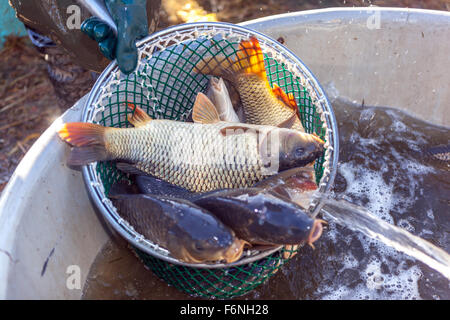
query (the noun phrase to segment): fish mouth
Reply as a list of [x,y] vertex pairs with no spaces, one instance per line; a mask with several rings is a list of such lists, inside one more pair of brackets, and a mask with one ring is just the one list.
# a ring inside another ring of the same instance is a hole
[[327,222],[321,219],[315,219],[313,225],[312,229],[308,237],[307,242],[314,250],[315,248],[313,244],[313,243],[319,239],[322,234],[323,230],[323,224],[327,224]]
[[214,88],[214,89],[218,90],[220,89],[219,84],[219,79],[215,77],[212,77],[210,81],[211,81],[212,88],[213,86]]
[[229,247],[224,251],[219,251],[215,254],[208,257],[195,257],[194,255],[184,248],[183,249],[182,256],[178,259],[187,263],[198,263],[213,262],[223,260],[227,263],[231,263],[239,260],[242,255],[245,245],[252,246],[247,241],[236,238],[233,242],[230,247]]
[[182,257],[179,258],[179,260],[180,260],[187,263],[200,263],[205,262],[205,260],[196,258],[185,249],[183,247]]
[[323,153],[325,148],[324,147],[325,142],[316,134],[314,133],[310,135],[310,138],[312,142],[314,147],[314,151],[312,151],[312,153],[314,160],[320,157]]
[[236,261],[239,260],[242,255],[244,248],[245,244],[251,246],[249,242],[236,238],[234,242],[233,243],[224,254],[224,258],[227,263],[231,263]]

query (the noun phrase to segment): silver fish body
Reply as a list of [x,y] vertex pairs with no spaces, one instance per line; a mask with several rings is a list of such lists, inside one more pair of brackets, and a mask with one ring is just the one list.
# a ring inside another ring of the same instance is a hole
[[207,95],[215,106],[219,115],[220,120],[228,122],[241,122],[237,114],[234,109],[231,99],[226,86],[222,78],[211,77],[208,90]]
[[124,170],[123,161],[133,168],[127,172],[137,171],[146,173],[193,192],[204,192],[219,189],[248,187],[261,180],[264,175],[269,175],[293,167],[306,165],[322,154],[324,142],[313,135],[289,129],[270,126],[223,122],[218,118],[218,114],[214,106],[205,95],[199,94],[194,108],[193,117],[195,123],[191,123],[168,120],[153,120],[140,108],[134,107],[134,113],[129,119],[135,128],[112,128],[90,123],[65,123],[59,131],[60,138],[73,146],[68,162],[73,165],[82,165],[96,161],[115,160],[122,162],[120,169]]
[[142,127],[110,131],[105,137],[108,152],[114,159],[122,159],[132,163],[137,169],[194,192],[200,192],[223,188],[232,188],[249,186],[262,179],[262,159],[259,152],[257,135],[250,133],[223,136],[219,133],[221,129],[228,127],[228,123],[221,123],[210,125],[159,120],[155,120]]

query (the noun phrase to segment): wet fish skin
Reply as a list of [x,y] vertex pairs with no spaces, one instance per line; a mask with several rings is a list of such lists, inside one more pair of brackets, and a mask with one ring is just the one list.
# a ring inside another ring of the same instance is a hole
[[145,194],[149,194],[153,195],[170,197],[179,198],[188,200],[199,195],[186,189],[167,182],[161,179],[159,179],[153,176],[143,175],[138,175],[133,178],[140,193]]
[[208,90],[207,95],[215,106],[218,112],[221,121],[230,122],[234,122],[236,123],[241,122],[238,116],[235,111],[229,94],[226,86],[222,78],[211,77],[209,82],[209,86]]
[[165,181],[152,176],[144,175],[137,175],[134,179],[137,188],[137,193],[147,194],[161,196],[169,197],[178,198],[186,200],[191,201],[215,192],[219,191],[233,190],[228,188],[224,189],[214,190],[206,192],[192,192],[186,189],[172,184]]
[[[167,120],[152,120],[141,108],[136,108],[133,115],[129,120],[136,126],[132,128],[112,128],[89,123],[65,123],[59,132],[61,139],[74,146],[68,161],[71,165],[83,165],[93,162],[107,160],[121,160],[131,163],[137,169],[192,191],[203,192],[224,188],[248,187],[261,180],[265,174],[264,153],[260,147],[262,136],[267,138],[279,133],[279,167],[299,166],[310,162],[323,151],[323,141],[309,134],[283,128],[245,124],[238,124],[239,128],[244,130],[231,130],[233,134],[228,134],[230,123],[220,121],[214,106],[200,104],[198,108],[194,105],[194,120],[198,123],[190,123]],[[202,100],[198,97],[206,96],[199,94],[196,101]]]
[[[222,136],[219,130],[228,127],[228,123],[210,124],[206,125],[194,123],[177,122],[168,120],[154,120],[145,127],[120,129],[116,128],[93,128],[103,132],[97,135],[95,145],[86,147],[80,143],[73,149],[68,162],[74,165],[82,165],[92,162],[104,160],[124,160],[131,163],[139,170],[195,192],[202,192],[220,188],[235,187],[243,187],[251,185],[263,177],[261,157],[258,148],[258,139],[256,134],[246,133],[238,135]],[[75,131],[76,124],[67,124],[67,131]],[[228,150],[224,146],[231,146]]]
[[239,259],[242,254],[245,243],[237,238],[232,230],[227,227],[207,211],[186,200],[159,196],[139,194],[115,194],[110,197],[120,216],[133,226],[135,230],[149,240],[167,249],[174,258],[190,263],[200,263],[224,260],[230,263]]
[[[292,201],[304,209],[309,208],[312,199],[317,189],[314,167],[308,166],[306,167],[300,167],[289,169],[269,177],[255,184],[254,187],[272,191],[273,192]],[[299,245],[285,245],[286,250],[283,255],[285,259],[291,258],[295,255]],[[315,247],[311,244],[309,245],[313,247]]]
[[313,195],[317,189],[314,167],[297,167],[280,172],[256,183],[253,187],[268,190],[287,198],[304,208],[308,208]]
[[237,189],[222,191],[218,191],[192,201],[201,207],[206,209],[213,214],[226,225],[233,229],[238,237],[252,244],[284,245],[289,244],[295,245],[305,241],[311,244],[320,237],[322,230],[321,220],[316,220],[312,219],[305,213],[303,209],[288,199],[284,198],[277,194],[260,188],[249,188],[245,189]]
[[224,78],[232,83],[239,93],[240,98],[247,123],[263,125],[271,125],[276,126],[290,118],[295,114],[296,118],[292,128],[304,132],[304,128],[300,120],[300,115],[296,101],[292,94],[287,94],[278,86],[271,87],[266,74],[264,63],[264,57],[258,41],[254,36],[249,39],[241,41],[234,59],[226,57],[221,54],[214,56],[206,56],[195,66],[194,71],[201,74],[210,75]]
[[121,180],[114,183],[113,184],[110,188],[107,196],[111,196],[123,194],[138,194],[140,193],[139,189],[135,184],[125,180]]
[[[295,167],[278,173],[267,178],[255,184],[254,187],[259,188],[270,189],[272,190],[277,187],[282,186],[293,187],[291,188],[300,187],[305,182],[311,182],[315,181],[315,172],[313,167]],[[309,189],[311,186],[304,186],[304,188]]]
[[[282,129],[280,130],[282,137],[280,140],[279,161],[279,172],[292,168],[301,167],[309,165],[318,158],[321,157],[324,151],[324,144],[322,140],[316,136],[304,133],[298,133],[292,130]],[[310,143],[305,143],[306,139]]]
[[[312,191],[317,189],[317,186],[315,182],[315,172],[313,167],[298,167],[283,171],[268,177],[254,184],[252,187],[274,192],[284,197],[291,199],[292,191],[297,193]],[[141,174],[133,176],[133,180],[138,190],[138,193],[149,194],[181,198],[189,200],[195,199],[220,190],[221,191],[230,190],[232,189],[222,189],[205,192],[196,193],[170,183],[150,175]]]
[[[305,193],[310,194],[307,192],[318,189],[315,183],[315,173],[313,167],[299,167],[290,169],[268,177],[256,183],[251,187],[273,192],[281,196],[292,200],[293,193]],[[219,191],[234,190],[232,189],[224,189],[214,190],[207,192],[192,192],[186,189],[167,182],[161,179],[148,175],[142,174],[131,177],[138,190],[132,193],[138,193],[162,196],[179,198],[191,201]],[[131,188],[127,184],[125,188]],[[303,205],[305,209],[307,206]],[[310,198],[305,200],[310,200]]]

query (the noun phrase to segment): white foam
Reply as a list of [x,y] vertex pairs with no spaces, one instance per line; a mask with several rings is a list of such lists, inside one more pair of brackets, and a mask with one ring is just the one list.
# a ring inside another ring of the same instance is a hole
[[343,262],[343,268],[340,270],[343,271],[346,269],[356,269],[359,265],[359,261],[350,253],[348,253],[344,258],[342,262]]
[[364,274],[363,274],[366,286],[365,293],[372,299],[420,299],[420,296],[418,288],[418,281],[422,275],[422,274],[418,266],[413,266],[408,269],[404,270],[405,266],[405,262],[400,262],[398,269],[403,270],[397,275],[394,273],[385,274],[381,272],[381,261],[376,259],[375,259],[368,264]]
[[[348,143],[357,143],[368,156],[363,162],[351,161],[339,164],[338,171],[346,180],[346,189],[343,193],[344,197],[349,200],[355,199],[355,203],[363,206],[379,218],[389,223],[394,224],[393,212],[402,216],[397,222],[398,226],[414,234],[429,234],[430,230],[417,230],[412,223],[415,212],[410,212],[420,196],[424,195],[423,184],[423,177],[436,169],[416,161],[411,157],[404,156],[393,145],[386,150],[381,137],[387,132],[386,128],[379,128],[380,137],[370,138],[361,137],[357,132],[352,132],[347,140]],[[406,265],[407,256],[388,246],[376,240],[357,233],[353,234],[349,239],[342,239],[342,235],[336,228],[332,222],[326,236],[331,241],[342,240],[349,244],[356,239],[360,241],[365,254],[363,259],[356,259],[352,253],[350,246],[347,256],[330,256],[326,262],[338,267],[339,273],[355,269],[360,275],[360,283],[352,285],[337,281],[327,285],[319,286],[318,293],[322,299],[420,299],[420,294],[418,288],[418,282],[422,275],[420,268],[416,264],[410,267]],[[402,116],[390,110],[385,111],[392,119],[391,130],[396,133],[404,133],[402,141],[406,143],[412,153],[419,151],[425,141],[423,133],[412,130],[402,121]],[[373,170],[374,159],[370,156],[376,150],[382,150],[386,152],[385,161],[376,160],[379,167]],[[368,109],[361,112],[360,120],[371,121],[376,113]],[[429,208],[426,212],[427,217],[434,220],[433,210]]]
[[391,126],[395,132],[404,132],[408,131],[406,126],[403,122],[399,121],[394,121],[392,125]]
[[427,214],[427,218],[428,217],[433,220],[434,220],[434,218],[433,209],[429,208],[431,209],[428,209],[426,213]]
[[[416,266],[405,270],[402,262],[397,265],[397,261],[404,261],[405,256],[394,249],[386,246],[378,241],[359,234],[355,234],[356,238],[360,241],[365,253],[369,255],[370,262],[365,265],[354,259],[351,254],[341,262],[343,266],[341,272],[346,269],[365,270],[360,272],[362,283],[351,289],[342,284],[331,292],[324,293],[322,299],[420,299],[418,288],[418,281],[421,275],[420,269]],[[389,223],[395,223],[389,211],[394,210],[401,213],[406,211],[408,207],[416,201],[415,192],[420,184],[420,175],[428,172],[432,169],[403,158],[399,155],[395,155],[399,161],[398,166],[408,169],[408,176],[401,178],[406,178],[410,184],[409,192],[401,195],[394,192],[396,178],[395,174],[386,182],[382,175],[389,170],[384,163],[377,171],[368,169],[365,165],[355,165],[349,162],[340,164],[338,171],[347,180],[347,188],[344,195],[353,196],[357,199],[368,199],[364,206],[376,216]],[[398,221],[397,225],[414,234],[415,227],[405,218]],[[381,269],[382,263],[390,270],[389,274],[382,274]],[[329,236],[336,239],[336,234],[330,229]],[[363,143],[376,143],[364,138]]]
[[411,233],[415,233],[415,227],[406,219],[401,219],[397,222],[397,226],[401,227],[402,228]]
[[368,299],[372,300],[391,299],[400,300],[421,299],[418,287],[418,280],[422,277],[422,273],[417,265],[406,269],[404,261],[398,265],[399,273],[395,272],[383,273],[381,267],[382,261],[374,257],[366,266],[364,271],[360,272],[362,283],[358,284],[355,288],[350,288],[345,285],[339,285],[331,290],[323,288],[319,288],[319,292],[324,292],[322,299],[327,300],[359,300]]
[[348,195],[353,195],[358,197],[367,197],[369,201],[365,207],[378,217],[389,223],[393,223],[393,219],[389,212],[393,204],[393,185],[389,185],[384,182],[383,175],[383,168],[379,171],[370,170],[362,166],[356,167],[349,163],[344,163],[339,165],[339,173],[347,180],[347,189],[345,193]]

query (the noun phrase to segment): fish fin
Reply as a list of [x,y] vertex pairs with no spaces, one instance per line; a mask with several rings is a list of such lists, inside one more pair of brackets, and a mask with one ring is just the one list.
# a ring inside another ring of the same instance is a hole
[[315,219],[313,223],[312,229],[308,237],[307,242],[313,249],[315,249],[315,245],[314,247],[313,242],[317,241],[320,237],[322,235],[323,229],[323,224],[328,224],[327,222],[321,219]]
[[208,124],[215,123],[220,121],[219,115],[214,105],[211,101],[207,96],[200,92],[198,93],[193,107],[192,118],[195,123],[199,123]]
[[259,42],[256,37],[250,37],[250,40],[242,40],[239,45],[239,49],[236,54],[237,56],[237,61],[233,64],[233,69],[249,74],[255,74],[265,80],[267,79],[266,71],[264,64],[264,58]]
[[261,131],[257,129],[249,127],[234,125],[235,126],[230,125],[230,126],[225,127],[220,130],[221,135],[224,136],[240,134],[246,133],[247,131],[252,130],[259,134]]
[[107,151],[104,146],[96,145],[91,145],[93,146],[73,147],[69,155],[67,160],[67,164],[71,166],[79,166],[86,165],[93,162],[102,161],[111,159]]
[[137,106],[129,102],[127,102],[127,104],[128,108],[132,110],[134,112],[133,114],[128,116],[127,120],[135,127],[139,127],[145,125],[153,119],[144,111],[144,110]]
[[283,101],[285,105],[295,111],[299,110],[298,109],[298,106],[295,99],[293,94],[292,93],[286,94],[283,89],[276,84],[274,84],[272,90],[276,97]]
[[235,72],[233,66],[235,62],[230,58],[222,54],[218,54],[214,56],[209,55],[198,62],[193,69],[193,71],[200,74],[216,76],[217,77],[222,77],[228,80],[233,81]]
[[279,124],[276,126],[280,128],[284,128],[291,129],[294,124],[297,118],[297,114],[296,113],[292,113],[292,115],[290,117]]
[[99,125],[90,123],[78,122],[74,122],[70,123],[65,123],[58,132],[61,139],[66,142],[73,146],[79,147],[93,145],[104,145],[104,139],[105,131],[114,128],[109,128]]
[[287,108],[291,109],[295,113],[299,120],[301,119],[300,113],[299,110],[298,105],[293,94],[291,93],[286,94],[282,88],[280,87],[275,83],[273,86],[272,91],[278,99],[280,99],[284,104]]
[[128,163],[124,162],[117,162],[116,164],[116,168],[126,173],[138,175],[145,175],[146,173],[136,167],[135,164]]
[[288,96],[289,104],[297,109],[298,107],[297,103],[293,94],[294,93],[288,93]]
[[208,56],[197,63],[193,70],[197,73],[222,77],[227,80],[233,82],[237,73],[254,74],[267,81],[267,77],[264,64],[264,57],[258,41],[256,37],[250,37],[250,40],[242,40],[239,44],[235,60],[222,54],[218,54],[214,56]]

